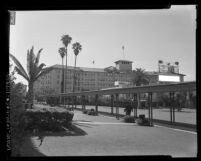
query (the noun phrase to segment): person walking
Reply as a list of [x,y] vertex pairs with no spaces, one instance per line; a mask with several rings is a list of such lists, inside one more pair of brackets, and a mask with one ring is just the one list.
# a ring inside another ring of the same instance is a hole
[[131,111],[134,110],[132,108],[131,101],[126,101],[125,103],[125,107],[124,111],[127,113],[125,114],[130,116],[131,115]]

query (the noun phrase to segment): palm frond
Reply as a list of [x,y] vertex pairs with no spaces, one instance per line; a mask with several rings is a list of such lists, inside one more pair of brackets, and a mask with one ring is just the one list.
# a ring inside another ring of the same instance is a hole
[[30,52],[27,53],[27,70],[30,77],[31,80],[33,75],[34,75],[35,67],[35,61],[36,57],[33,51],[33,46],[30,51]]
[[24,78],[28,80],[29,78],[29,77],[24,69],[21,64],[17,59],[18,58],[14,58],[16,57],[11,54],[9,54],[9,55],[16,65],[21,72],[20,73],[24,76],[26,77]]
[[27,70],[29,75],[30,71],[30,64],[28,63],[30,58],[30,53],[28,49],[27,52]]
[[72,49],[74,50],[74,54],[77,56],[82,49],[82,47],[79,42],[75,42],[77,43],[74,43]]
[[38,74],[42,71],[44,66],[47,66],[43,63],[38,66],[35,66],[35,70],[33,72],[33,78],[37,77]]
[[62,48],[59,48],[58,52],[59,52],[61,57],[63,58],[66,54],[66,51],[64,47],[60,47]]
[[38,66],[39,61],[40,57],[40,53],[41,53],[43,49],[41,48],[38,52],[35,62],[36,66]]
[[26,76],[28,75],[26,75],[17,67],[15,67],[15,71],[29,82],[29,78]]
[[71,43],[72,39],[69,35],[63,35],[61,39],[61,40],[65,47],[69,46],[67,45]]
[[35,81],[40,77],[46,74],[52,70],[54,68],[50,67],[48,68],[43,69],[35,78],[34,81]]

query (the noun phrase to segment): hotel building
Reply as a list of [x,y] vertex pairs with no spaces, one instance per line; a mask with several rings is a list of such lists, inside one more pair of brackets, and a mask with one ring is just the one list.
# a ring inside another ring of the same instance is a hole
[[[111,66],[104,68],[97,68],[77,67],[75,68],[71,66],[68,66],[66,71],[66,66],[64,66],[65,80],[64,88],[65,93],[73,92],[73,79],[75,73],[75,79],[74,92],[88,91],[93,90],[97,90],[107,88],[113,88],[118,85],[123,84],[123,86],[134,86],[133,81],[134,76],[132,71],[132,61],[124,60],[119,60],[115,62],[115,66]],[[40,94],[61,93],[62,71],[62,65],[53,65],[51,71],[45,75],[40,77],[34,84],[34,89],[35,93]],[[168,72],[145,72],[150,79],[150,85],[177,82],[184,82],[184,74],[178,74],[167,71]]]

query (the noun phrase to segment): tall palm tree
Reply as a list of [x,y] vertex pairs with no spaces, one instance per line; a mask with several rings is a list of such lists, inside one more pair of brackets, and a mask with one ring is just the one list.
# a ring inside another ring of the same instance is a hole
[[[149,78],[146,74],[144,69],[139,68],[135,68],[137,69],[133,71],[133,84],[137,86],[139,86],[149,84]],[[140,94],[138,94],[138,108],[140,108]]]
[[61,49],[60,47],[58,51],[62,59],[62,75],[61,88],[61,93],[65,92],[64,91],[64,72],[63,59],[66,54],[66,51],[64,47],[61,47]]
[[[67,48],[70,43],[71,43],[72,39],[69,35],[63,35],[61,39],[62,42],[65,48],[66,52],[66,67],[65,74],[66,76],[64,77],[67,77],[67,73],[66,75],[67,69]],[[64,83],[65,85],[65,93],[66,91],[66,83]],[[66,80],[66,79],[65,78],[65,80]]]
[[16,57],[11,54],[9,54],[10,58],[13,60],[16,65],[15,67],[15,71],[20,75],[27,80],[29,89],[28,90],[28,102],[31,103],[31,108],[33,104],[33,102],[34,93],[33,88],[34,82],[41,76],[48,73],[52,68],[42,68],[46,65],[43,63],[39,65],[40,54],[42,50],[42,49],[39,50],[37,56],[35,56],[34,51],[34,47],[32,47],[30,51],[29,49],[27,52],[27,73],[21,64],[17,59]]
[[72,49],[74,50],[75,58],[74,72],[73,85],[73,91],[74,93],[75,83],[75,73],[76,63],[77,57],[79,53],[82,49],[82,47],[79,42],[75,42],[77,43],[74,43]]

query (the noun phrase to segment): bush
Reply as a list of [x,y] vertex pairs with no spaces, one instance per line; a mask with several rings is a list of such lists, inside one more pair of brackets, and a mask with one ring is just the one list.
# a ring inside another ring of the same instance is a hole
[[136,121],[138,125],[145,126],[150,126],[150,121],[146,118],[138,118]]
[[135,119],[134,116],[132,116],[126,115],[124,118],[124,122],[131,123],[135,123]]
[[10,99],[9,104],[10,109],[9,114],[10,122],[11,140],[11,154],[12,156],[16,156],[20,155],[20,148],[23,142],[23,139],[25,135],[26,119],[24,115],[25,112],[23,104],[23,100],[24,98],[22,93],[20,92],[22,88],[22,86],[20,83],[16,84],[13,83],[12,85],[10,82]]
[[98,114],[94,109],[86,110],[87,109],[83,110],[83,114],[94,115],[92,116],[97,116]]
[[89,110],[85,110],[87,109],[83,110],[83,114],[87,114]]
[[71,125],[71,124],[74,114],[73,112],[66,110],[59,112],[55,110],[48,110],[50,109],[43,110],[45,109],[40,110],[28,109],[26,113],[26,118],[27,116],[28,120],[26,131],[27,130],[33,131],[35,129],[41,131],[59,131],[63,130],[62,126],[68,127],[67,126]]
[[95,111],[88,111],[88,113],[86,114],[96,116],[99,114]]
[[83,110],[83,114],[94,115],[92,116],[97,116],[98,114],[94,109],[86,110],[87,109]]

